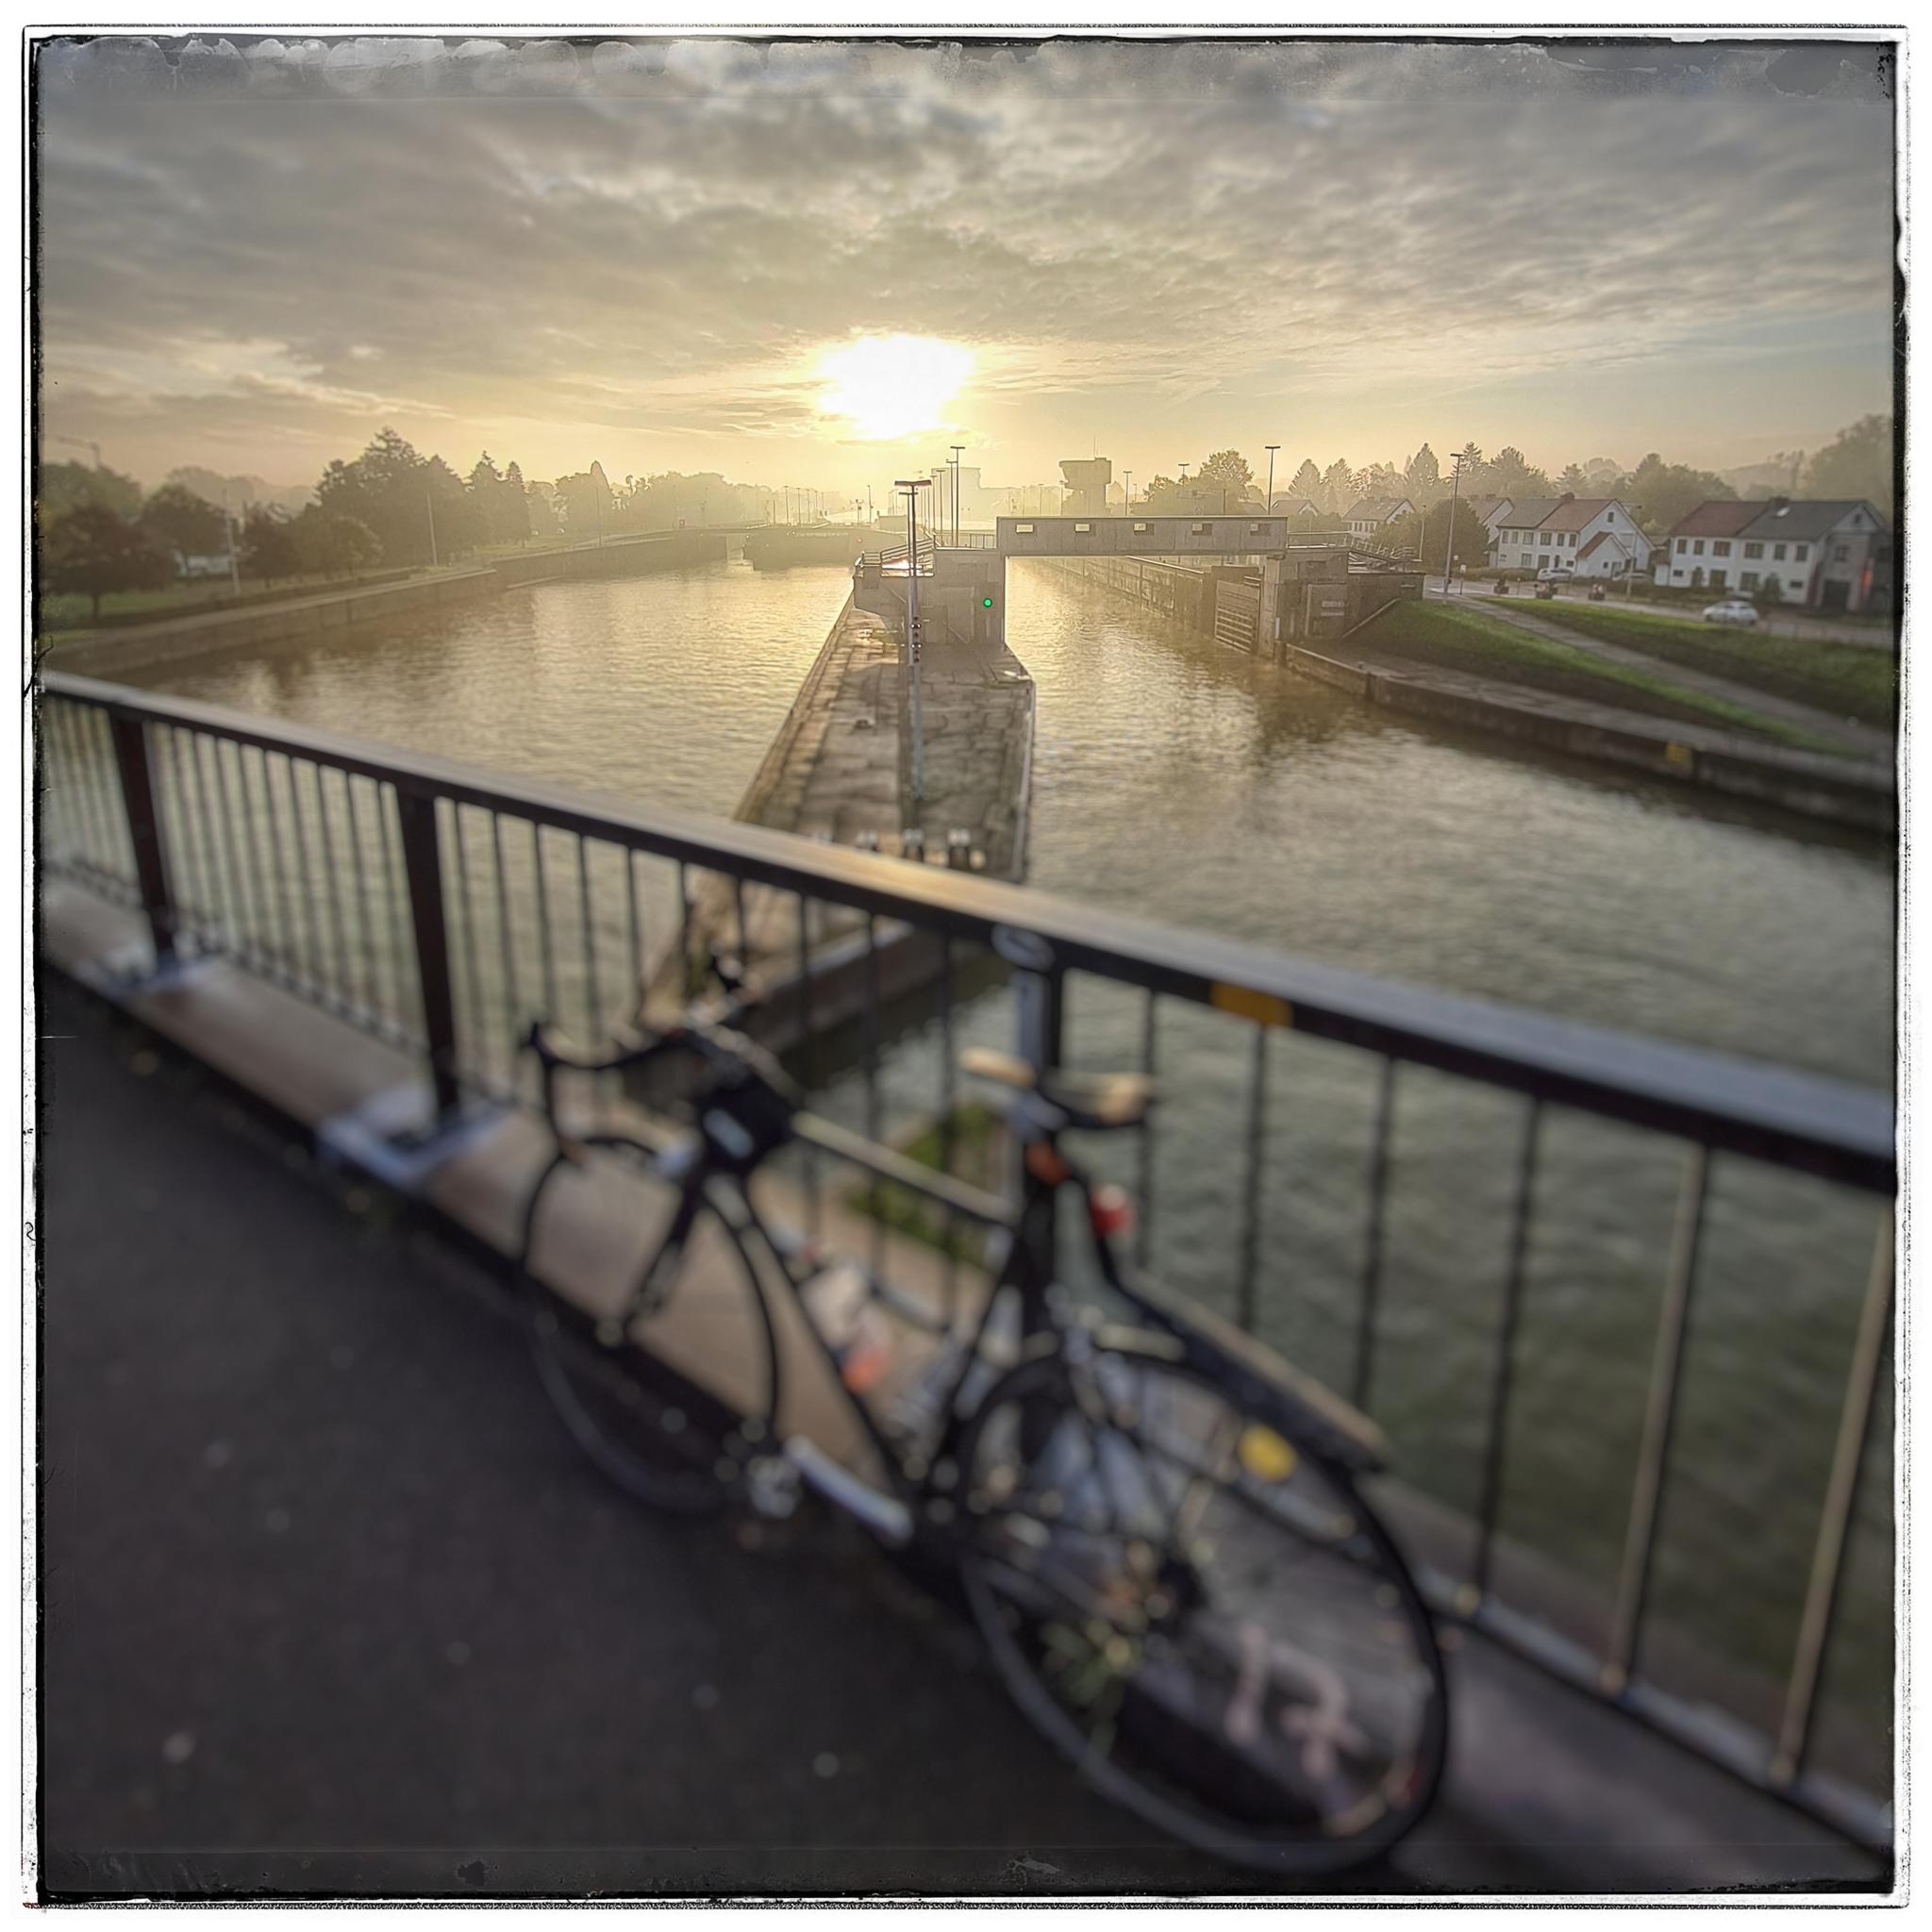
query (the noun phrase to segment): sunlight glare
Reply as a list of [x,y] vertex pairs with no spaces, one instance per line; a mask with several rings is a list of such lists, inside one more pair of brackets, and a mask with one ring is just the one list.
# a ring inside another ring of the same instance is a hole
[[974,359],[971,349],[939,339],[896,334],[889,337],[865,336],[826,353],[820,360],[818,407],[824,415],[844,419],[854,436],[866,441],[891,441],[945,426],[944,411],[971,375]]

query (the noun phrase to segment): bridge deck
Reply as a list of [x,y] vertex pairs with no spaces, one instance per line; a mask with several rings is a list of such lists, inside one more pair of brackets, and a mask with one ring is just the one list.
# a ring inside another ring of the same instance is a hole
[[[500,1240],[519,1141],[507,1141],[402,1227],[379,1191],[314,1170],[303,1144],[248,1121],[184,1058],[157,1052],[57,977],[43,983],[45,1367],[43,1873],[53,1890],[158,1891],[220,1883],[375,1892],[861,1889],[1234,1891],[1279,1889],[1162,1845],[1086,1794],[1006,1706],[965,1631],[840,1525],[813,1511],[784,1530],[666,1523],[622,1504],[579,1459],[543,1404],[514,1330],[488,1317],[488,1279],[436,1236],[452,1223]],[[1874,1881],[1878,1862],[1477,1641],[1453,1657],[1457,1745],[1448,1793],[1428,1826],[1365,1887],[1394,1891],[1632,1891]],[[385,1052],[269,989],[223,996],[211,972],[199,987],[128,1002],[297,1121],[394,1080]],[[58,889],[47,895],[49,951],[74,966],[118,942],[126,922]]]

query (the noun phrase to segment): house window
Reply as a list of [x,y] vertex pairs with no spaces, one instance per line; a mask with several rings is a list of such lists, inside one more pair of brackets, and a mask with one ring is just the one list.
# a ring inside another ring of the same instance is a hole
[[[1808,544],[1799,544],[1794,547],[1794,560],[1798,562],[1806,562],[1808,558]],[[1782,557],[1783,547],[1779,545],[1777,554]]]
[[1834,558],[1838,561],[1845,561],[1849,558],[1848,546],[1841,544],[1834,545]]
[[1740,580],[1740,585],[1742,590],[1748,592],[1754,591],[1757,589],[1759,582],[1759,573],[1754,572],[1743,572]]
[[1548,547],[1551,542],[1551,533],[1543,532],[1539,535],[1539,547]]
[[1710,573],[1709,579],[1710,587],[1715,590],[1722,590],[1726,587],[1727,577],[1727,573],[1724,569],[1713,568]]
[[1701,556],[1705,553],[1705,543],[1703,540],[1695,540],[1693,546],[1693,554]]
[[1714,541],[1712,546],[1712,555],[1717,556],[1723,556],[1727,557],[1730,553],[1730,544],[1728,541]]
[[1744,545],[1743,555],[1747,558],[1762,558],[1764,552],[1764,547],[1762,541],[1747,541]]
[[1616,521],[1616,516],[1614,510],[1606,510],[1607,525],[1614,525]]
[[[1773,555],[1774,560],[1784,560],[1786,558],[1788,545],[1782,542],[1774,544]],[[1803,555],[1802,548],[1800,554],[1801,559]]]
[[1687,554],[1688,550],[1688,540],[1679,537],[1675,542],[1675,553],[1680,556]]

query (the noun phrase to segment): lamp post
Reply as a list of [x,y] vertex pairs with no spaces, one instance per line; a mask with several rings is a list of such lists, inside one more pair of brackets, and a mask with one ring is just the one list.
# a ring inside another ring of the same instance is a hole
[[961,516],[959,459],[965,445],[952,445],[953,529],[955,546],[959,543]]
[[425,488],[425,509],[427,514],[428,531],[432,568],[438,567],[438,557],[433,508],[433,501],[430,491]]
[[1124,472],[1125,485],[1124,502],[1124,514],[1130,516],[1132,506],[1132,472],[1128,470]]
[[1273,481],[1274,470],[1274,457],[1281,445],[1269,444],[1264,446],[1269,457],[1268,471],[1268,489],[1265,514],[1273,516]]
[[897,479],[894,487],[907,492],[908,538],[907,600],[907,645],[910,680],[912,736],[911,752],[911,791],[915,802],[924,800],[923,735],[921,702],[921,649],[918,624],[917,586],[919,574],[917,522],[917,491],[922,488],[932,488],[932,478]]
[[1452,503],[1445,542],[1444,564],[1444,596],[1446,601],[1451,594],[1455,517],[1459,498],[1459,483],[1465,458],[1465,451],[1457,451],[1452,458]]

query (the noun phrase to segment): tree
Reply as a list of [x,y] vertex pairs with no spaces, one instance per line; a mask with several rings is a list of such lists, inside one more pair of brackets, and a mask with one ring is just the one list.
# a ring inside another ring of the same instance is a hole
[[381,544],[374,531],[357,518],[310,505],[288,527],[297,563],[305,571],[329,576],[358,574],[381,558]]
[[1225,491],[1230,507],[1245,500],[1254,481],[1252,469],[1237,450],[1230,448],[1211,454],[1200,466],[1198,481],[1203,489],[1211,491],[1217,490]]
[[1436,501],[1442,491],[1440,463],[1425,441],[1410,459],[1405,471],[1405,493],[1420,508],[1425,508]]
[[1780,576],[1774,572],[1764,578],[1755,596],[1754,601],[1760,611],[1768,612],[1776,608],[1783,602],[1783,588]]
[[1813,455],[1806,474],[1806,494],[1818,500],[1866,500],[1890,520],[1894,510],[1894,425],[1890,415],[1871,414],[1841,429],[1829,444]]
[[173,577],[172,561],[145,530],[99,502],[77,503],[47,526],[43,544],[42,574],[45,587],[58,593],[80,593],[90,596],[92,621],[99,623],[101,596],[111,592],[164,588]]
[[[1440,498],[1425,513],[1399,518],[1384,527],[1382,541],[1391,548],[1406,549],[1416,555],[1424,572],[1441,570],[1445,545],[1450,540],[1451,498]],[[1491,539],[1488,528],[1465,498],[1454,501],[1454,533],[1451,563],[1480,571],[1488,561]]]
[[1623,478],[1611,493],[1626,505],[1646,533],[1655,540],[1661,537],[1702,501],[1737,499],[1737,491],[1728,482],[1715,475],[1664,462],[1657,453],[1648,453],[1635,470]]
[[1324,474],[1321,502],[1324,510],[1337,515],[1344,513],[1357,498],[1356,476],[1344,459],[1339,458]]
[[1488,493],[1516,497],[1554,496],[1558,493],[1546,473],[1530,465],[1520,450],[1507,446],[1485,467],[1484,489]]
[[1295,498],[1313,502],[1320,506],[1323,502],[1323,480],[1321,471],[1311,459],[1304,459],[1294,475],[1289,492]]
[[178,484],[166,484],[155,491],[142,508],[139,522],[161,548],[181,556],[206,556],[226,551],[226,518],[221,508]]
[[514,459],[507,467],[499,498],[500,513],[498,524],[499,541],[526,542],[532,532],[529,499],[520,466]]
[[1586,493],[1589,488],[1589,479],[1580,466],[1573,462],[1566,467],[1557,480],[1561,490],[1574,496],[1580,496]]
[[50,525],[55,519],[86,503],[105,508],[126,520],[135,519],[142,508],[142,493],[139,482],[109,469],[71,461],[40,465],[36,482],[35,498],[37,513]]
[[285,513],[263,506],[251,509],[244,523],[238,564],[243,575],[270,583],[296,575],[302,565],[291,523]]

